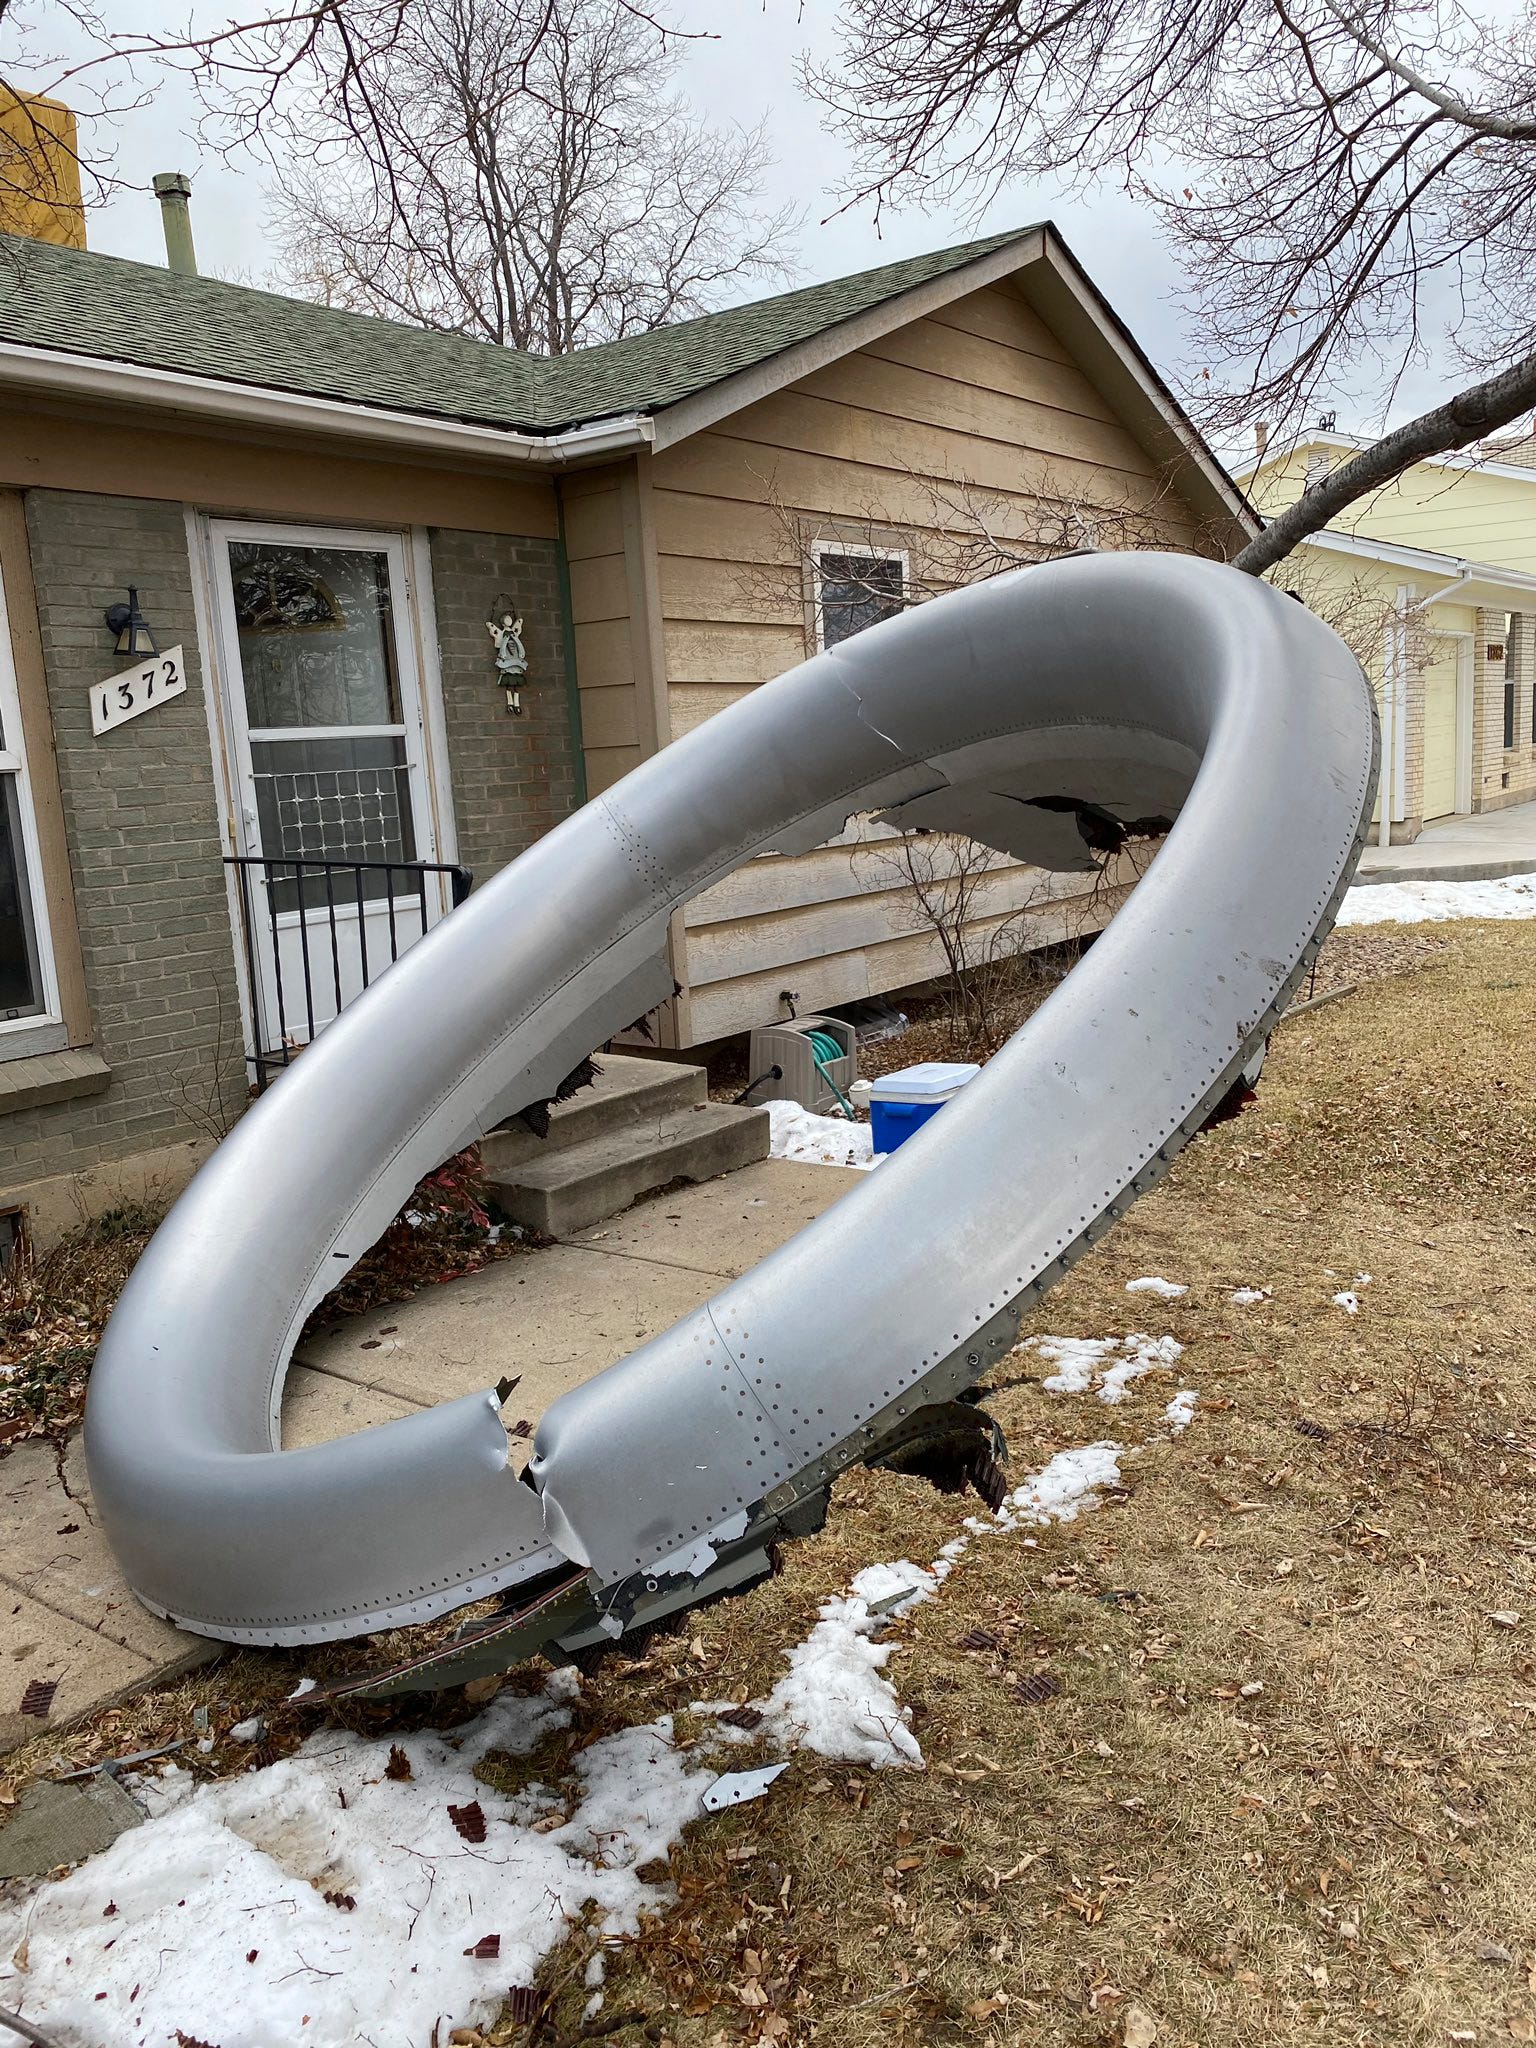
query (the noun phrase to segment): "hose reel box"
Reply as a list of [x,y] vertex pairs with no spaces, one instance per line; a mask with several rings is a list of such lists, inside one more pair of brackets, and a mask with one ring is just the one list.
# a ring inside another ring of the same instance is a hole
[[790,1100],[816,1113],[839,1112],[838,1091],[846,1099],[857,1076],[856,1035],[853,1025],[837,1017],[812,1015],[753,1029],[750,1035],[749,1058],[750,1101],[756,1105],[773,1100]]

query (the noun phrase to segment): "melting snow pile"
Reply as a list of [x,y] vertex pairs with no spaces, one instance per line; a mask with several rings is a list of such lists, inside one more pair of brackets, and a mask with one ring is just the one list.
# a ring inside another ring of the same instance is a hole
[[1459,881],[1415,881],[1357,886],[1347,892],[1336,921],[1339,926],[1347,926],[1466,919],[1536,919],[1536,873],[1496,879]]
[[1155,1295],[1162,1299],[1169,1300],[1181,1297],[1189,1291],[1187,1285],[1172,1282],[1157,1276],[1144,1276],[1126,1284],[1125,1291],[1129,1293],[1145,1293]]
[[1027,1340],[1025,1347],[1058,1368],[1041,1383],[1047,1393],[1068,1394],[1095,1390],[1102,1401],[1115,1405],[1125,1400],[1131,1383],[1159,1367],[1172,1367],[1182,1355],[1184,1347],[1170,1335],[1157,1339],[1136,1332],[1123,1338],[1086,1339],[1046,1336]]
[[[412,1775],[389,1775],[391,1743],[327,1730],[283,1763],[200,1789],[179,1770],[145,1787],[159,1813],[10,1915],[0,1915],[0,2004],[37,2016],[74,2048],[123,2048],[190,2037],[236,2048],[303,2042],[311,2048],[420,2048],[444,2016],[452,2026],[494,2017],[510,1985],[530,1983],[539,1964],[590,1908],[604,1933],[634,1932],[641,1912],[665,1904],[670,1894],[636,1875],[675,1844],[714,1773],[689,1769],[672,1744],[668,1719],[599,1739],[575,1758],[576,1786],[558,1791],[535,1785],[507,1797],[476,1780],[472,1767],[494,1750],[519,1757],[567,1723],[578,1680],[562,1671],[532,1698],[501,1694],[480,1718],[452,1733],[397,1736]],[[10,1961],[25,1939],[25,1972]]]
[[[676,1846],[717,1773],[690,1767],[674,1744],[670,1716],[598,1739],[574,1757],[568,1782],[500,1794],[473,1775],[489,1755],[525,1756],[569,1722],[580,1679],[562,1670],[532,1697],[502,1693],[479,1718],[446,1734],[429,1731],[376,1740],[327,1730],[285,1761],[228,1781],[200,1786],[174,1765],[142,1787],[153,1817],[66,1877],[0,1914],[0,2004],[34,2017],[73,2048],[162,2048],[178,2039],[217,2042],[221,2048],[411,2048],[496,2014],[509,1986],[531,1983],[542,1960],[581,1923],[617,1939],[671,1899],[668,1888],[638,1875]],[[1119,1484],[1127,1445],[1105,1440],[1061,1451],[987,1515],[972,1517],[926,1569],[906,1560],[867,1567],[829,1601],[760,1709],[760,1731],[783,1747],[876,1767],[922,1768],[922,1753],[886,1669],[897,1645],[877,1639],[887,1622],[934,1598],[954,1565],[976,1540],[1073,1520]],[[1176,1340],[1135,1335],[1111,1340],[1036,1338],[1032,1346],[1059,1368],[1044,1386],[1119,1403],[1133,1379],[1182,1356]],[[1196,1411],[1196,1390],[1176,1392],[1153,1439],[1181,1434]],[[600,1951],[587,1967],[588,2016],[598,2008],[603,1971]],[[749,1739],[727,1724],[722,1741]]]
[[[1126,1446],[1106,1440],[1060,1452],[1040,1471],[1007,1496],[991,1524],[1001,1531],[1073,1520],[1081,1513],[1099,1505],[1103,1491],[1120,1485],[1120,1460]],[[978,1522],[972,1526],[986,1530],[989,1525]]]
[[1351,1316],[1359,1312],[1360,1302],[1357,1290],[1369,1284],[1372,1277],[1369,1272],[1362,1272],[1357,1274],[1352,1288],[1335,1293],[1331,1298],[1334,1305],[1338,1306]]
[[1231,1293],[1229,1299],[1235,1306],[1252,1306],[1272,1298],[1272,1290],[1268,1288],[1244,1286]]
[[878,1164],[885,1155],[874,1155],[871,1126],[842,1118],[817,1115],[790,1101],[772,1101],[766,1104],[771,1122],[770,1156],[800,1163],[825,1164],[867,1171]]
[[1194,1389],[1181,1389],[1175,1395],[1165,1411],[1163,1419],[1170,1434],[1176,1436],[1182,1434],[1192,1421],[1198,1401],[1198,1391]]
[[848,1593],[825,1602],[810,1636],[789,1654],[789,1671],[760,1706],[768,1730],[788,1746],[807,1748],[825,1756],[880,1768],[904,1764],[921,1767],[922,1753],[910,1729],[911,1710],[901,1706],[884,1672],[895,1645],[873,1640],[884,1621],[932,1597],[945,1571],[923,1568],[904,1560],[865,1568],[852,1579]]

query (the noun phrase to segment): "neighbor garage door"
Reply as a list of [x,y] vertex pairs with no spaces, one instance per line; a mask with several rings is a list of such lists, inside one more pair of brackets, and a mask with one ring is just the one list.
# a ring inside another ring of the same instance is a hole
[[1458,642],[1448,637],[1432,636],[1429,643],[1429,663],[1424,676],[1424,794],[1423,815],[1426,821],[1455,812],[1457,781],[1457,686]]

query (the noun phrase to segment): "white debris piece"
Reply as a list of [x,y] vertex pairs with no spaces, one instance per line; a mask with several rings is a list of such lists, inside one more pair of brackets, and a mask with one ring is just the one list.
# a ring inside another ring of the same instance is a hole
[[1348,1314],[1352,1316],[1358,1312],[1360,1304],[1357,1294],[1352,1290],[1344,1290],[1333,1295],[1331,1299],[1334,1305],[1338,1306]]
[[1536,919],[1536,872],[1504,878],[1460,881],[1430,880],[1358,885],[1347,892],[1336,921],[1339,926],[1446,921],[1458,919]]
[[1199,1398],[1197,1389],[1181,1389],[1174,1396],[1164,1413],[1163,1419],[1169,1433],[1176,1436],[1182,1434],[1192,1421]]
[[770,1156],[800,1163],[822,1164],[868,1171],[885,1157],[874,1153],[871,1126],[838,1117],[817,1115],[790,1101],[770,1101],[765,1105],[770,1115]]
[[1272,1298],[1272,1290],[1264,1287],[1245,1287],[1237,1289],[1229,1295],[1229,1299],[1232,1304],[1240,1306],[1252,1306]]
[[1184,1347],[1171,1336],[1154,1339],[1140,1332],[1122,1338],[1082,1339],[1048,1336],[1027,1340],[1025,1348],[1035,1350],[1040,1357],[1058,1368],[1040,1384],[1047,1393],[1068,1394],[1096,1390],[1100,1399],[1114,1405],[1126,1400],[1131,1383],[1159,1367],[1172,1367],[1182,1355]]
[[[872,1640],[884,1621],[934,1596],[939,1581],[935,1574],[906,1560],[868,1567],[853,1578],[847,1594],[825,1602],[809,1637],[789,1654],[790,1669],[761,1704],[765,1732],[792,1748],[806,1748],[833,1759],[865,1763],[873,1768],[922,1767],[922,1753],[910,1727],[910,1709],[902,1707],[883,1672],[895,1645]],[[884,1607],[894,1594],[905,1594],[894,1607]]]
[[265,1725],[260,1716],[254,1716],[232,1725],[228,1732],[231,1739],[245,1743],[256,1742],[263,1735]]
[[[507,1796],[474,1778],[473,1767],[493,1749],[517,1757],[566,1724],[579,1681],[563,1671],[532,1697],[503,1691],[478,1719],[443,1736],[428,1732],[372,1739],[326,1730],[284,1762],[223,1782],[178,1791],[165,1810],[0,1919],[0,2002],[79,2048],[163,2048],[179,2036],[249,2048],[292,2042],[320,2048],[416,2043],[495,2016],[509,1984],[524,1983],[590,1909],[605,1934],[628,1935],[670,1895],[635,1874],[675,1845],[714,1773],[687,1768],[665,1718],[597,1740],[574,1760],[579,1789],[558,1796],[537,1785]],[[410,1758],[410,1781],[385,1776],[392,1738]],[[545,1834],[531,1825],[560,1804],[570,1817]],[[465,1953],[494,1934],[498,1955]],[[10,1961],[26,1938],[26,1969]]]
[[1126,1283],[1125,1292],[1151,1294],[1166,1300],[1176,1299],[1186,1294],[1189,1290],[1186,1284],[1175,1283],[1158,1276],[1145,1276]]
[[300,1699],[316,1689],[317,1681],[309,1676],[301,1679],[293,1690],[287,1697],[290,1702]]

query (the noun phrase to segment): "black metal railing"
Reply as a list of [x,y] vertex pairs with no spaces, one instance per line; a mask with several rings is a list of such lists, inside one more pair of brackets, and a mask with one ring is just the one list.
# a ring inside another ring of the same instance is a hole
[[316,858],[224,856],[224,864],[236,875],[242,941],[253,1014],[249,1067],[253,1090],[259,1093],[343,1006],[375,980],[428,925],[428,877],[448,876],[451,908],[458,908],[470,893],[474,876],[466,867],[445,863],[329,860]]

